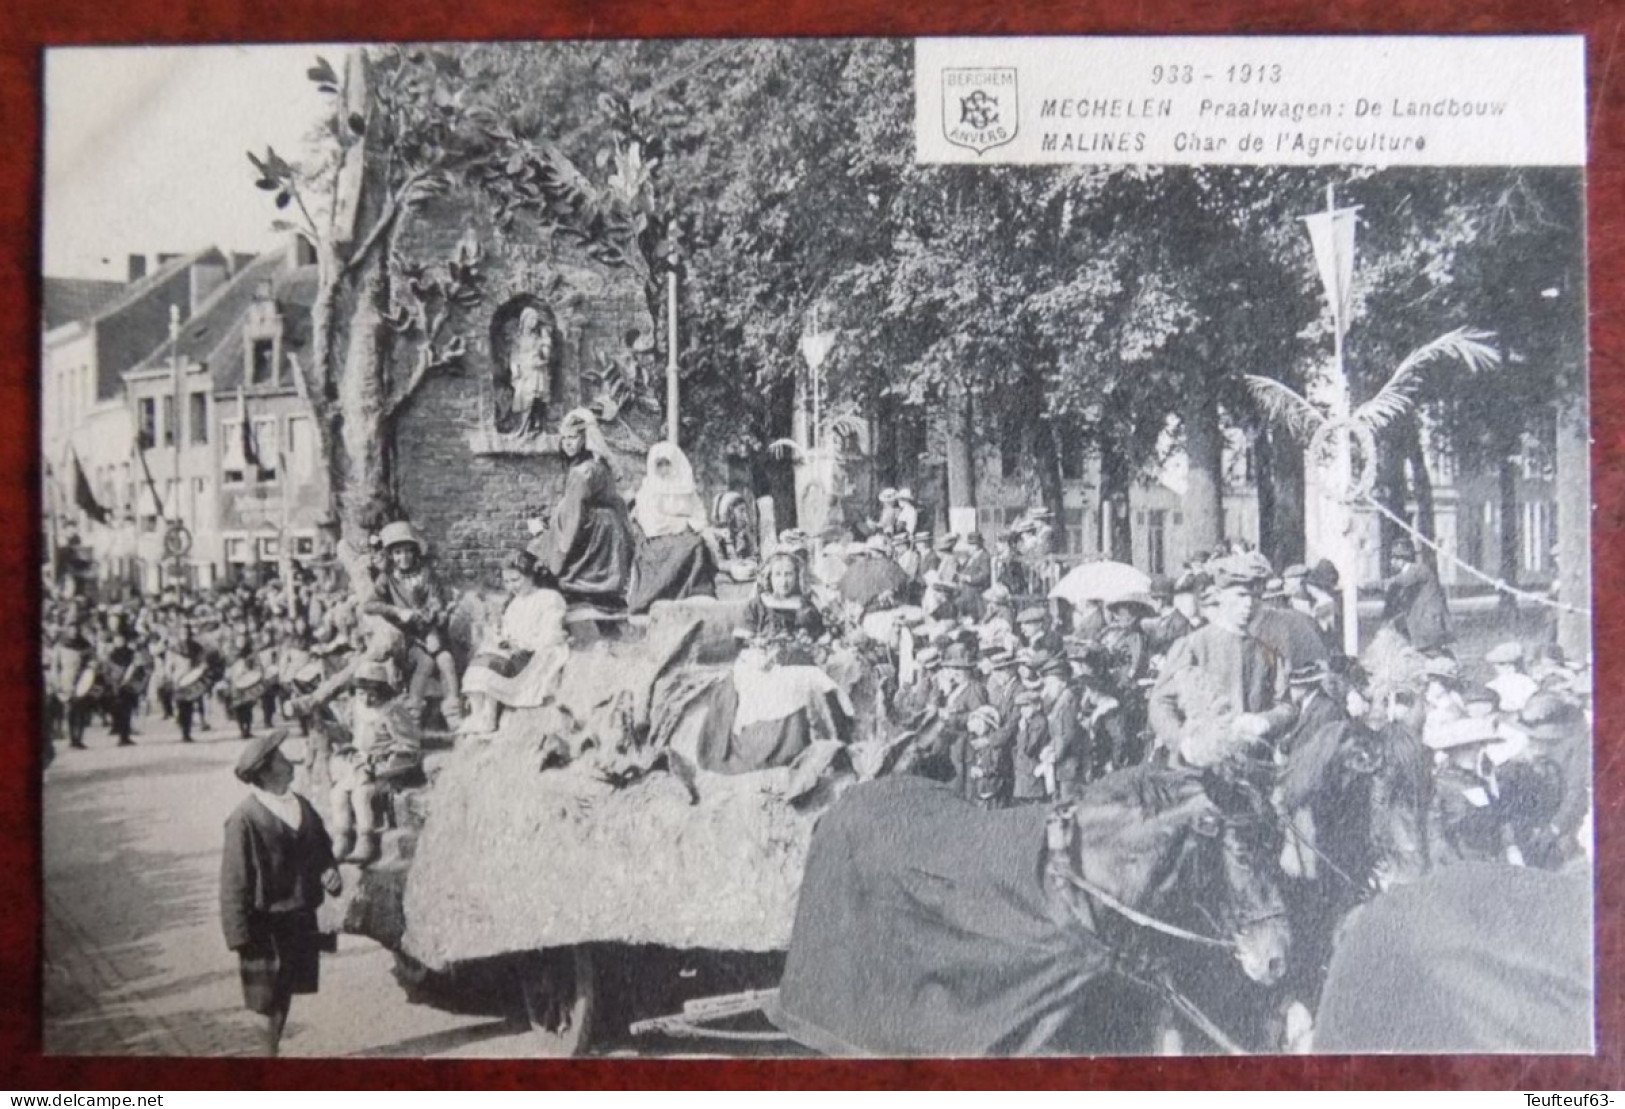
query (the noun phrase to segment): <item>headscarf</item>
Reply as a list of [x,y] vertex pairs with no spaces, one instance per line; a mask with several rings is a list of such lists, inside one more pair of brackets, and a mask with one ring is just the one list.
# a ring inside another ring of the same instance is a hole
[[[660,442],[651,447],[647,455],[646,474],[638,490],[633,515],[646,537],[655,538],[680,534],[689,530],[701,531],[707,524],[704,506],[696,491],[691,464],[682,451],[672,442]],[[669,472],[663,475],[658,471],[662,461],[668,465]]]
[[585,451],[607,462],[610,457],[610,451],[596,415],[592,410],[585,408],[578,408],[568,412],[561,422],[560,432],[580,431],[583,435]]

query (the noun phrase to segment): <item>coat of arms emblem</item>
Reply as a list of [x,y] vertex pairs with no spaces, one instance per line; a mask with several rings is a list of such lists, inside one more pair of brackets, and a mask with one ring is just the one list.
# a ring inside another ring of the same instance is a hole
[[1010,143],[1017,134],[1019,120],[1016,69],[1012,67],[978,67],[974,68],[947,68],[942,71],[942,94],[944,135],[950,143],[971,149],[980,155],[990,149]]

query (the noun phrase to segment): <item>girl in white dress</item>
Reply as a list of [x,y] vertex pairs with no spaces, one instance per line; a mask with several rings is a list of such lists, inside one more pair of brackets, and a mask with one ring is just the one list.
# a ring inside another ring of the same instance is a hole
[[537,707],[552,697],[568,651],[564,620],[567,605],[559,593],[538,583],[536,558],[527,551],[513,551],[503,561],[503,582],[511,597],[494,636],[489,636],[471,662],[462,682],[473,712],[462,730],[470,734],[487,734],[497,731],[500,707]]

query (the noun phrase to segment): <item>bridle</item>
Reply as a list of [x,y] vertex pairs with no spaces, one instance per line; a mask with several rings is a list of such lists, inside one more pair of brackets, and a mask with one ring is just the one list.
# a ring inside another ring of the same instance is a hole
[[[1076,829],[1073,819],[1077,805],[1068,801],[1053,808],[1046,821],[1046,878],[1072,916],[1108,951],[1115,972],[1157,994],[1229,1055],[1249,1055],[1172,982],[1165,970],[1142,973],[1144,960],[1129,954],[1107,940],[1096,926],[1095,915],[1071,893],[1078,891],[1133,924],[1182,941],[1239,954],[1239,944],[1234,940],[1204,935],[1167,922],[1128,905],[1086,877],[1072,865],[1072,846]],[[1285,916],[1285,907],[1245,921],[1242,929]]]

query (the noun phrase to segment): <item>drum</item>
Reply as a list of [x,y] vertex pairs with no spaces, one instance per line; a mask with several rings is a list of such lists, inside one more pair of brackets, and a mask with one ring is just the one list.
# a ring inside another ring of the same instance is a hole
[[260,671],[247,668],[231,678],[228,699],[234,708],[257,702],[265,688],[266,682],[264,674]]
[[94,665],[89,665],[82,670],[74,686],[73,696],[80,698],[86,698],[92,696],[99,688],[101,684],[100,673],[98,667]]
[[203,698],[207,693],[209,684],[207,666],[199,665],[184,672],[176,682],[175,695],[181,701],[195,701]]
[[291,677],[291,683],[301,694],[308,694],[314,691],[327,677],[326,670],[321,661],[313,659],[296,668]]

